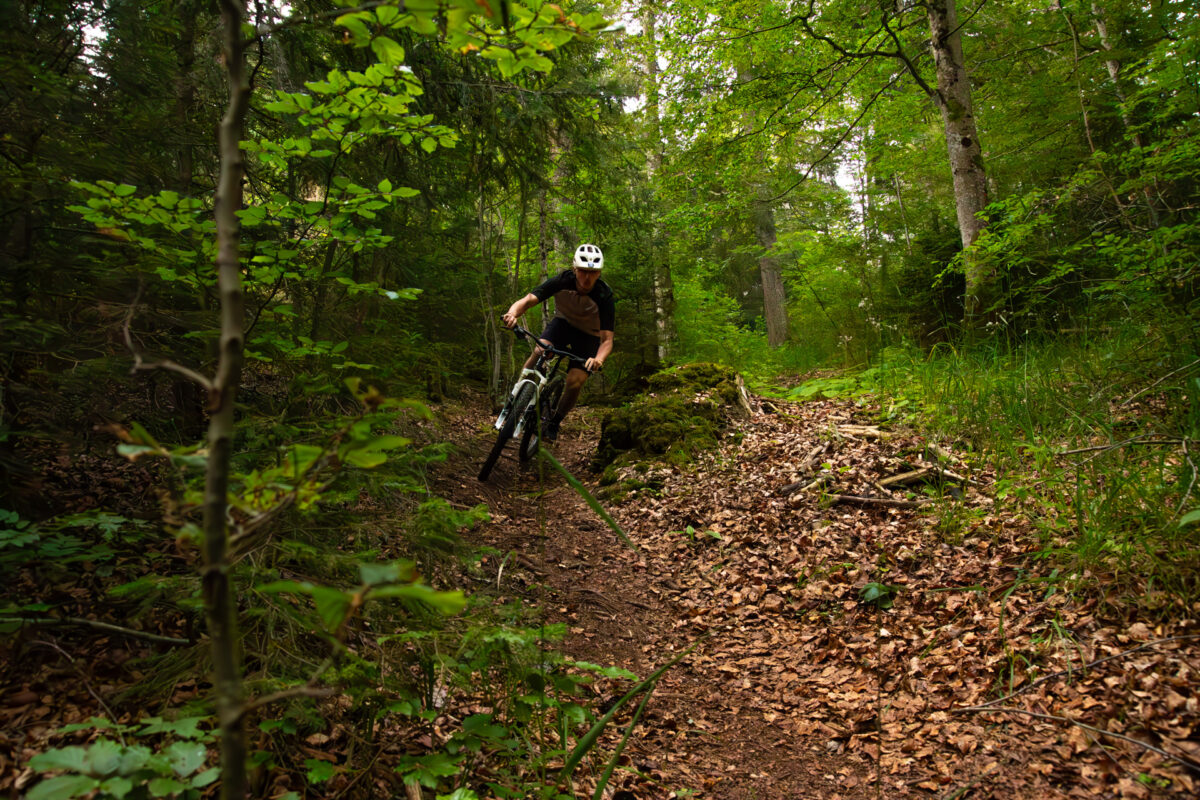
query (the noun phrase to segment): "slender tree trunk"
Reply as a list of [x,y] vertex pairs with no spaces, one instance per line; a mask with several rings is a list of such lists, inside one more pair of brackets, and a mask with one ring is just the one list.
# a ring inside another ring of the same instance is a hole
[[[1104,12],[1094,1],[1092,7],[1095,18],[1095,26],[1103,49],[1106,54],[1105,64],[1114,88],[1119,104],[1121,120],[1126,133],[1138,148],[1144,148],[1144,141],[1129,112],[1125,88],[1121,80],[1121,62],[1112,56],[1113,48],[1110,40]],[[1146,202],[1150,225],[1155,230],[1161,225],[1157,206],[1149,185],[1143,185],[1142,192]]]
[[964,321],[969,329],[979,325],[996,300],[997,276],[994,269],[974,256],[970,249],[987,224],[981,215],[988,202],[985,171],[973,111],[970,82],[965,66],[955,0],[929,0],[927,5],[931,34],[931,45],[936,66],[937,86],[935,100],[942,114],[952,175],[957,215],[963,248],[966,283],[964,302]]
[[[660,362],[665,360],[674,337],[674,307],[673,284],[670,265],[670,250],[659,219],[655,219],[650,252],[652,265],[655,317],[656,358]],[[651,136],[649,155],[649,177],[652,182],[661,169],[663,161],[662,137],[660,107],[660,77],[656,32],[656,4],[648,2],[643,5],[643,27],[647,45],[646,69],[647,73],[647,98],[646,113]]]
[[759,258],[759,265],[764,297],[764,313],[767,327],[768,343],[771,347],[778,347],[786,341],[788,334],[788,320],[786,308],[786,295],[778,258],[772,254],[776,241],[776,230],[773,209],[767,201],[760,199],[754,206],[755,231],[759,246],[763,251]]
[[229,86],[229,103],[219,128],[220,170],[215,201],[218,289],[220,304],[220,335],[217,368],[211,387],[207,464],[203,520],[205,561],[202,582],[211,644],[220,739],[223,798],[240,800],[247,796],[246,745],[242,719],[243,707],[240,642],[228,547],[227,504],[234,426],[234,405],[243,363],[244,302],[239,259],[239,223],[236,213],[241,207],[244,164],[240,146],[250,95],[241,26],[244,14],[243,0],[219,0],[224,30],[223,55]]
[[[757,242],[761,251],[758,261],[763,292],[764,315],[767,329],[769,347],[778,347],[786,341],[788,334],[788,320],[786,308],[786,297],[779,260],[772,252],[777,240],[774,210],[770,198],[770,160],[768,152],[759,151],[754,157],[761,170],[750,210]],[[743,129],[748,134],[756,128],[755,111],[744,112]],[[752,68],[739,65],[737,72],[739,83],[747,84],[752,76]]]

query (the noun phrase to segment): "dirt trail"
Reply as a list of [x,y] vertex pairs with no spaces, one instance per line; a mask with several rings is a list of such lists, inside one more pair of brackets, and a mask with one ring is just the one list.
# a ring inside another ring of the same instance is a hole
[[[552,622],[566,622],[569,633],[562,649],[573,658],[647,674],[705,633],[679,624],[687,615],[664,590],[677,566],[648,551],[634,554],[563,480],[548,468],[542,470],[519,466],[514,454],[506,453],[486,484],[467,478],[440,489],[462,503],[484,502],[492,511],[492,522],[481,530],[479,542],[516,555],[508,576],[510,591],[528,583],[539,586],[526,599],[541,604]],[[627,774],[613,782],[629,793],[618,797],[672,797],[672,790],[693,789],[702,797],[737,798],[858,797],[854,792],[839,794],[824,772],[840,771],[856,785],[868,782],[865,766],[855,760],[814,752],[781,726],[752,711],[754,687],[746,680],[728,680],[730,675],[699,664],[707,647],[703,646],[663,678],[622,761],[645,776],[639,780]],[[595,446],[599,416],[583,410],[572,417],[553,451],[567,469],[596,489],[587,466]],[[492,439],[485,433],[466,442],[465,453],[447,465],[447,472],[473,477],[472,466],[482,459]],[[637,520],[624,519],[621,525],[636,538]],[[549,489],[536,498],[542,485]]]
[[[641,550],[632,553],[559,477],[519,467],[515,458],[504,457],[486,485],[473,478],[490,440],[481,410],[451,421],[463,452],[443,469],[436,491],[461,503],[488,503],[494,520],[477,532],[479,542],[516,555],[506,586],[569,627],[563,650],[574,658],[625,667],[642,676],[708,632],[712,635],[666,676],[629,744],[617,798],[659,798],[683,788],[709,798],[1003,797],[1011,798],[1188,796],[1198,784],[1177,763],[1113,739],[1108,753],[1067,717],[1132,735],[1140,718],[1157,720],[1157,733],[1186,755],[1200,730],[1195,698],[1200,678],[1200,654],[1195,637],[1153,642],[1197,633],[1194,621],[1149,626],[1110,608],[1101,620],[1094,602],[1021,582],[1037,572],[1026,522],[994,513],[984,474],[951,488],[955,500],[934,514],[898,507],[830,505],[816,492],[796,492],[814,473],[827,476],[827,492],[884,496],[878,480],[921,465],[925,443],[911,433],[877,437],[855,425],[869,421],[849,403],[821,401],[798,406],[756,403],[756,411],[717,452],[702,456],[686,470],[664,469],[648,489],[607,505]],[[587,464],[596,444],[599,415],[583,411],[573,416],[554,451],[565,466],[596,490]],[[1007,715],[957,712],[1009,692],[1019,694],[1004,705],[1064,715],[1063,723]],[[1073,682],[1080,665],[1116,653],[1116,659]],[[1134,686],[1131,665],[1155,678]],[[1032,679],[1060,671],[1068,676],[1036,685]]]

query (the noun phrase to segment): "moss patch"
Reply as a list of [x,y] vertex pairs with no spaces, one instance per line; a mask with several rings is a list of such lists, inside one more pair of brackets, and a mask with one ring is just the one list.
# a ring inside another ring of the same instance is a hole
[[647,391],[636,397],[627,405],[609,412],[603,419],[599,447],[594,464],[600,470],[618,461],[625,462],[647,458],[675,464],[686,462],[698,451],[715,447],[722,431],[737,417],[745,414],[744,385],[735,371],[710,363],[695,363],[663,370],[650,377]]

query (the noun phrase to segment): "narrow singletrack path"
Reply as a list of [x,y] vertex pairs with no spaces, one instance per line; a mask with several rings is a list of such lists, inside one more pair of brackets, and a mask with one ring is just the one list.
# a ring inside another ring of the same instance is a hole
[[[627,668],[643,676],[706,634],[704,641],[663,679],[627,749],[616,798],[665,798],[685,788],[707,798],[830,798],[921,797],[1026,798],[1187,796],[1199,784],[1175,762],[1115,739],[1099,743],[1072,719],[1118,733],[1137,734],[1137,720],[1151,718],[1184,756],[1200,721],[1194,701],[1200,680],[1200,654],[1194,621],[1149,626],[1131,609],[1097,609],[1095,600],[1047,590],[1030,544],[1034,539],[1024,518],[996,511],[987,473],[962,474],[940,503],[907,507],[926,498],[919,488],[893,506],[871,501],[896,496],[879,482],[928,467],[929,445],[911,432],[878,432],[862,409],[838,400],[797,405],[755,402],[753,413],[717,451],[649,476],[650,487],[605,504],[640,548],[634,554],[551,469],[521,468],[515,456],[503,458],[487,484],[474,481],[475,470],[491,440],[483,404],[469,405],[447,420],[460,452],[439,471],[435,491],[461,504],[487,503],[494,519],[475,533],[478,542],[512,554],[504,587],[569,628],[563,649],[572,658]],[[598,436],[599,412],[582,409],[571,418],[553,452],[594,491],[599,487],[588,467]],[[1038,709],[1065,722],[961,711],[1014,692],[1003,706]],[[1078,676],[1079,666],[1113,654],[1114,660]],[[1134,667],[1156,680],[1135,685]],[[829,503],[838,493],[869,501]],[[1033,680],[1062,671],[1064,677],[1034,685]],[[823,483],[804,490],[815,474]]]

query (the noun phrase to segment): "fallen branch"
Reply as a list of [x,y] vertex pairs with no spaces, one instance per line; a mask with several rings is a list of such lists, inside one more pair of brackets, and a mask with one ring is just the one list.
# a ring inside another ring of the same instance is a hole
[[1008,713],[1024,715],[1045,720],[1065,722],[1097,734],[1114,738],[1136,745],[1177,763],[1189,769],[1200,771],[1200,765],[1187,759],[1175,756],[1160,748],[1129,736],[1089,725],[1067,717],[1054,715],[1007,707],[998,708],[980,707],[954,709],[952,713]]
[[931,501],[914,501],[885,498],[866,497],[853,495],[837,494],[826,495],[834,503],[846,503],[865,506],[880,506],[907,509],[916,509],[929,505]]
[[17,622],[26,625],[38,626],[75,625],[84,626],[154,642],[179,646],[193,644],[189,640],[174,638],[126,628],[108,623],[82,618],[34,618],[6,617],[0,619],[0,623]]
[[1125,657],[1156,645],[1176,641],[1184,641],[1200,639],[1200,635],[1180,635],[1146,642],[1136,647],[1107,656],[1085,664],[1077,668],[1064,670],[1044,676],[1030,683],[1010,694],[979,705],[973,708],[985,708],[1000,704],[1023,694],[1042,684],[1063,676],[1081,674],[1098,665]]
[[844,435],[866,439],[877,439],[882,440],[887,438],[888,434],[882,431],[876,426],[869,426],[848,424],[838,425],[838,432]]
[[1166,374],[1146,388],[1136,393],[1126,400],[1121,403],[1119,407],[1123,407],[1131,402],[1138,397],[1156,387],[1169,378],[1179,373],[1187,370],[1200,364],[1200,359],[1197,360]]
[[1153,440],[1148,438],[1149,434],[1143,434],[1119,442],[1103,445],[1099,445],[1057,452],[1055,455],[1062,456],[1091,452],[1107,451],[1120,448],[1129,445],[1162,445],[1181,444],[1183,440],[1178,438]]

